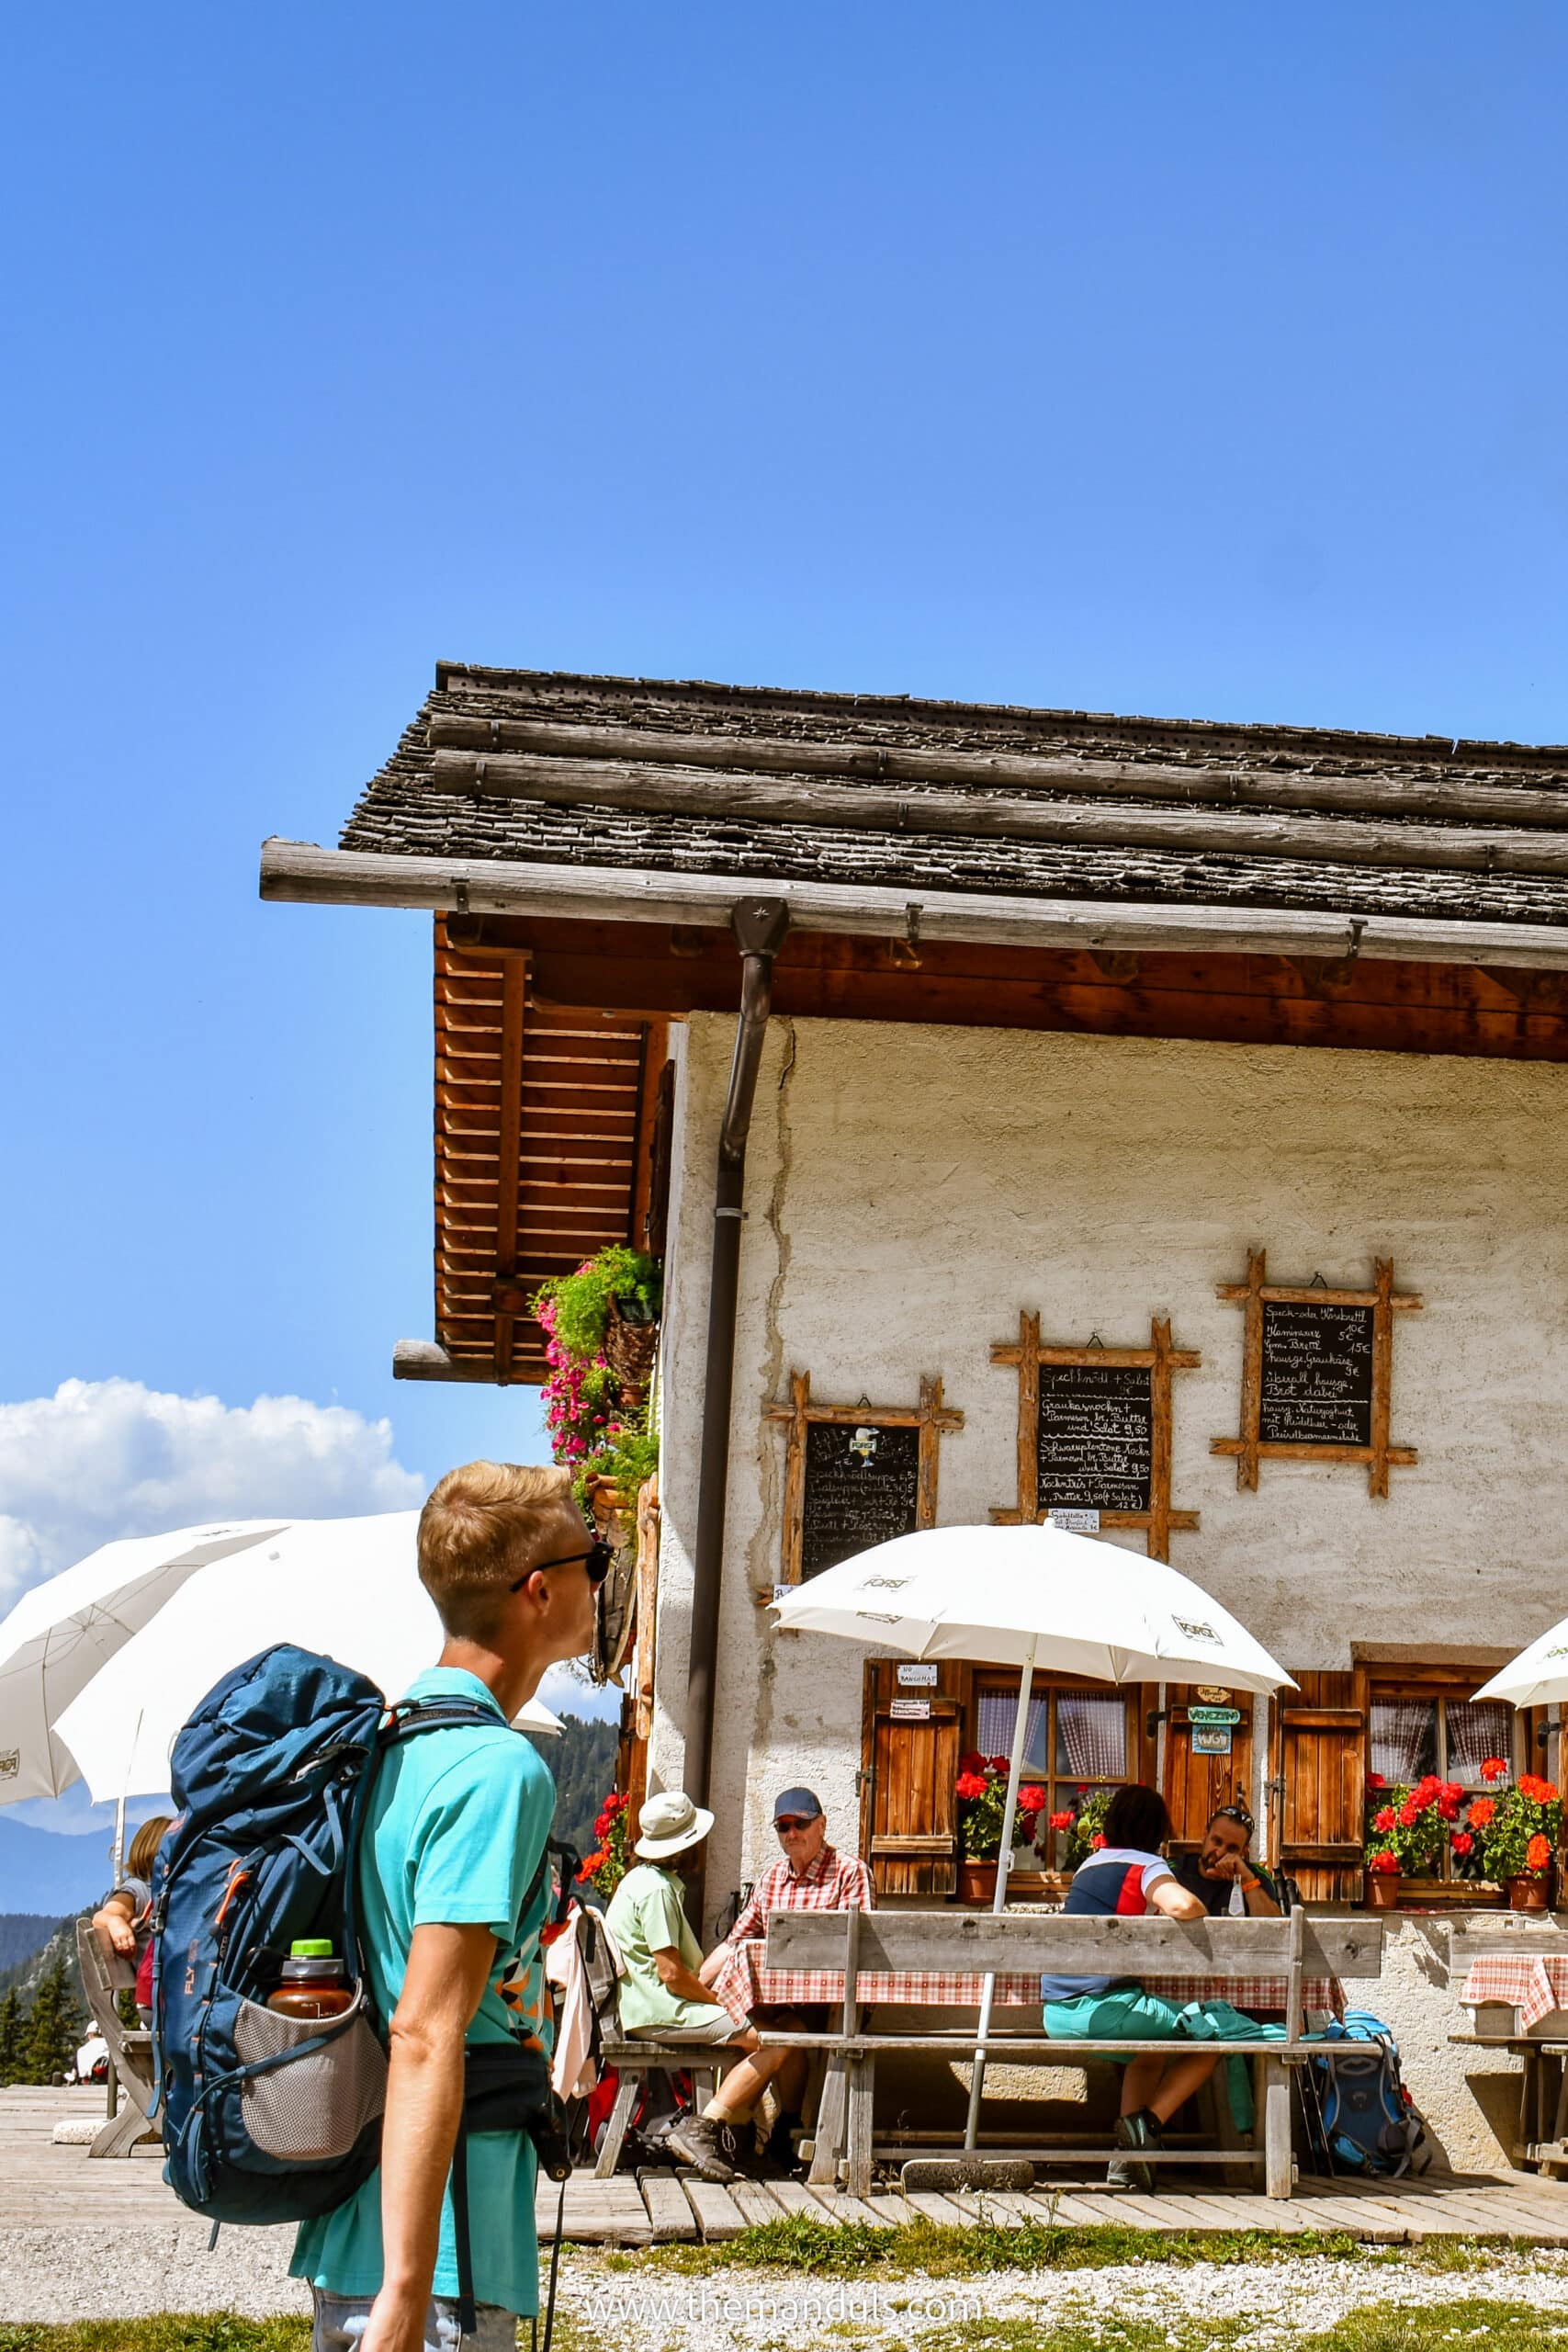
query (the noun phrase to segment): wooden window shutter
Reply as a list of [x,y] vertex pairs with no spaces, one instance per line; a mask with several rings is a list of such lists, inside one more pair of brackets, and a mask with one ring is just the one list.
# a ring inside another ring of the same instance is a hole
[[1232,1733],[1232,1751],[1228,1756],[1193,1755],[1188,1707],[1197,1695],[1188,1685],[1167,1685],[1164,1769],[1161,1788],[1173,1822],[1173,1851],[1194,1851],[1201,1844],[1208,1822],[1218,1808],[1239,1798],[1252,1811],[1254,1697],[1245,1692],[1232,1694],[1242,1719]]
[[1279,1861],[1298,1882],[1306,1901],[1347,1902],[1360,1899],[1363,1884],[1364,1818],[1369,1713],[1367,1678],[1363,1670],[1301,1670],[1296,1675],[1299,1690],[1281,1691],[1276,1712],[1278,1723],[1277,1770],[1282,1787]]
[[[973,1669],[958,1662],[940,1663],[936,1688],[899,1692],[895,1660],[870,1660],[865,1665],[862,1773],[862,1850],[870,1866],[878,1895],[949,1895],[956,1887],[957,1833],[955,1783],[963,1747]],[[929,1701],[929,1717],[912,1720],[894,1716],[894,1697]]]

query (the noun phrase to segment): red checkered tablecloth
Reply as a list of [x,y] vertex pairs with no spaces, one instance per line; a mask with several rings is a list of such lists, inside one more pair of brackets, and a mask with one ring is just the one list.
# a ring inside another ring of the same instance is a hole
[[1468,2006],[1496,2002],[1513,2006],[1517,2011],[1519,2030],[1527,2033],[1549,2013],[1568,2007],[1568,1958],[1518,1955],[1479,1958],[1471,1963],[1459,2000]]
[[[844,1987],[842,1971],[774,1970],[764,1965],[764,1942],[749,1940],[727,1948],[726,1959],[710,1989],[740,2023],[758,2007],[842,2002]],[[978,2007],[983,1998],[984,1975],[966,1972],[863,1971],[857,1975],[857,1997],[865,2004]],[[1241,1979],[1150,1975],[1142,1980],[1145,1991],[1179,2004],[1224,1998],[1243,2013],[1286,2010],[1289,1981],[1283,1976],[1261,1976]],[[997,1975],[994,2000],[997,2007],[1037,2007],[1040,2000],[1040,1973],[1009,1972]],[[1303,1984],[1304,2008],[1339,2013],[1343,2007],[1343,1990],[1334,1979],[1306,1979]]]

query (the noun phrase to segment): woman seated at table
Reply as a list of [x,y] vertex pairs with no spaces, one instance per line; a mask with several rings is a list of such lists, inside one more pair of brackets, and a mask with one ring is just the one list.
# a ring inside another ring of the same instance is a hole
[[[1064,1905],[1066,1914],[1089,1917],[1138,1917],[1155,1911],[1182,1921],[1206,1917],[1206,1904],[1180,1884],[1160,1851],[1173,1832],[1165,1801],[1156,1790],[1138,1783],[1117,1787],[1103,1819],[1104,1846],[1090,1851],[1076,1871]],[[1137,1980],[1125,1977],[1045,1977],[1041,1978],[1045,2032],[1051,2039],[1168,2041],[1178,2033],[1178,2005],[1145,1992]],[[1219,2062],[1215,2056],[1194,2049],[1169,2060],[1158,2052],[1131,2055],[1106,2053],[1125,2066],[1116,2133],[1119,2150],[1133,2151],[1161,2146],[1163,2128],[1182,2104],[1207,2080]],[[1109,2180],[1121,2186],[1152,2187],[1151,2168],[1120,2154],[1110,2162]]]
[[[732,2132],[744,2140],[768,2082],[798,2098],[798,2081],[809,2062],[801,2050],[761,2047],[756,2030],[720,2004],[696,1973],[702,1954],[685,1915],[682,1884],[716,1818],[678,1790],[651,1796],[639,1811],[637,1865],[620,1881],[605,1917],[624,1968],[616,1988],[619,2023],[625,2038],[711,2049],[724,2047],[744,2054],[722,2079],[702,2116],[683,2120],[667,2137],[671,2154],[708,2180],[732,2180],[736,2167],[728,2160],[726,2134]],[[793,2169],[793,2149],[769,2143],[763,2166],[777,2171]]]

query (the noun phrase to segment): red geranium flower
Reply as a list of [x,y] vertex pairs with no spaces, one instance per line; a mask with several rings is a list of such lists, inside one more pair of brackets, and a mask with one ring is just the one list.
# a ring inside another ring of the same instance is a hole
[[1109,1841],[1103,1832],[1097,1832],[1090,1837],[1089,1843],[1090,1849],[1097,1850],[1105,1849]]
[[1379,1874],[1391,1874],[1399,1872],[1401,1866],[1397,1856],[1388,1851],[1382,1851],[1371,1857],[1368,1864],[1369,1870]]
[[966,1751],[959,1758],[958,1770],[961,1775],[972,1775],[983,1773],[986,1768],[986,1758],[977,1751]]
[[1401,1826],[1408,1827],[1415,1826],[1421,1809],[1413,1795],[1403,1803],[1398,1810],[1398,1820]]
[[1064,1831],[1069,1829],[1075,1817],[1071,1810],[1062,1810],[1051,1814],[1049,1817],[1049,1826],[1052,1830]]
[[959,1775],[955,1784],[955,1792],[960,1801],[970,1802],[984,1796],[987,1792],[987,1782],[979,1773],[964,1772]]
[[1461,1858],[1469,1856],[1473,1849],[1474,1840],[1468,1830],[1460,1830],[1455,1833],[1450,1841],[1452,1851]]
[[1483,1781],[1489,1785],[1508,1776],[1509,1767],[1506,1759],[1492,1756],[1482,1762],[1480,1769]]
[[1027,1784],[1020,1788],[1018,1798],[1018,1809],[1023,1813],[1037,1814],[1043,1809],[1046,1802],[1046,1790],[1037,1784]]
[[1551,1856],[1551,1841],[1543,1835],[1539,1834],[1531,1838],[1526,1850],[1526,1862],[1531,1873],[1544,1871],[1549,1865]]
[[1003,1775],[1009,1773],[1010,1761],[1010,1758],[1004,1755],[991,1757],[989,1760],[989,1767],[992,1771]]
[[1387,1786],[1385,1778],[1382,1774],[1374,1772],[1369,1772],[1366,1777],[1366,1784],[1369,1789],[1382,1789]]
[[1557,1798],[1558,1792],[1554,1785],[1537,1775],[1526,1773],[1520,1776],[1518,1786],[1527,1797],[1537,1804],[1544,1805],[1552,1802]]
[[1372,1826],[1375,1832],[1386,1834],[1393,1829],[1395,1823],[1395,1815],[1393,1808],[1385,1805],[1374,1815]]
[[1468,1824],[1473,1829],[1483,1829],[1491,1824],[1496,1810],[1495,1800],[1485,1796],[1473,1799],[1468,1810]]

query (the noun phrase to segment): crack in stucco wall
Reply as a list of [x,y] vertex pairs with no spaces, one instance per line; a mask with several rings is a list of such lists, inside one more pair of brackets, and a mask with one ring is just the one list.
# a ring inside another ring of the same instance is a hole
[[[775,1263],[764,1303],[761,1383],[765,1402],[780,1398],[785,1355],[782,1311],[793,1250],[785,1217],[793,1164],[794,1140],[790,1108],[798,1043],[795,1021],[782,1019],[783,1057],[776,1087],[774,1167],[765,1216],[773,1244]],[[777,1426],[758,1417],[758,1474],[761,1510],[747,1552],[747,1581],[752,1593],[772,1592],[776,1572],[775,1561],[782,1486],[781,1455]],[[758,1699],[753,1735],[755,1746],[766,1746],[771,1732],[775,1661],[763,1623],[759,1620],[763,1645],[758,1666]]]

